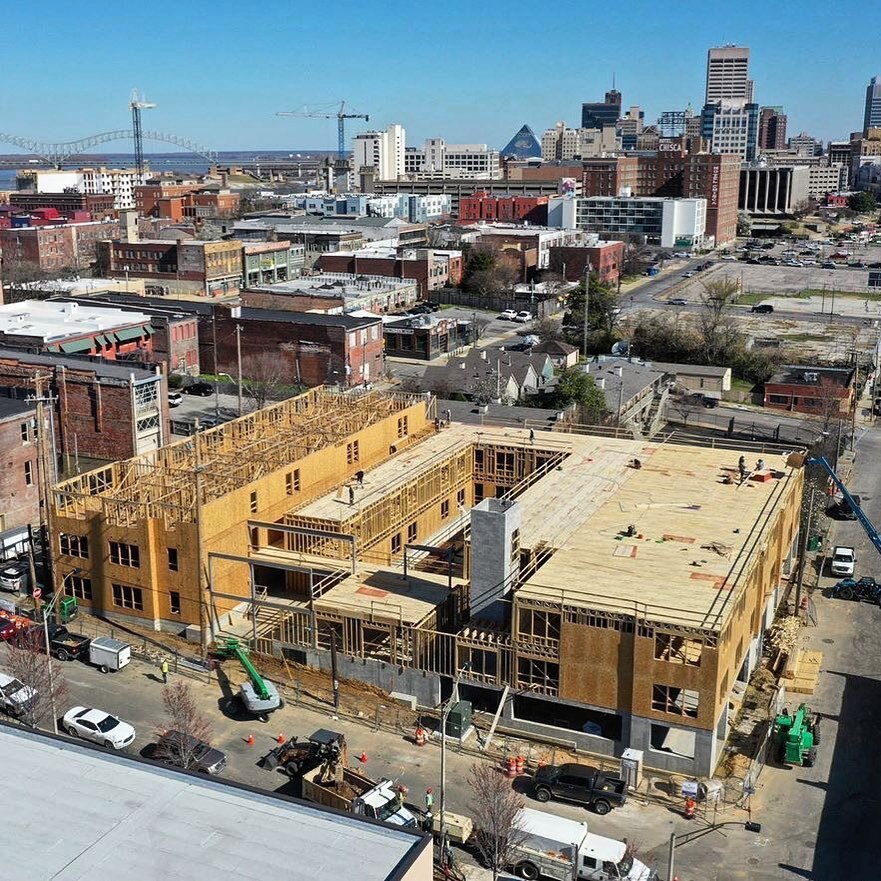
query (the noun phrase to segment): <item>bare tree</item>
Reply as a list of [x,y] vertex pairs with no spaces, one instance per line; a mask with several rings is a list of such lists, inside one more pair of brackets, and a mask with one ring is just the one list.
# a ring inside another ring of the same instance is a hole
[[212,736],[210,722],[198,709],[190,685],[182,679],[177,679],[163,688],[162,699],[166,714],[166,724],[158,729],[159,743],[154,756],[182,768],[190,768],[194,763],[202,745],[209,744]]
[[530,333],[538,337],[542,343],[563,341],[565,336],[560,322],[548,317],[544,317],[536,320],[530,325],[529,329]]
[[688,419],[698,411],[690,397],[690,393],[685,393],[675,396],[668,397],[668,406],[672,408],[681,418],[683,425],[688,425]]
[[712,365],[721,365],[734,356],[735,352],[740,348],[741,336],[732,310],[739,291],[739,286],[736,280],[723,278],[706,283],[700,297],[703,308],[698,315],[698,330],[700,335],[705,363]]
[[243,393],[253,405],[253,409],[258,410],[263,408],[269,401],[278,399],[285,384],[284,362],[276,354],[265,352],[259,355],[248,358],[243,366],[243,373],[247,375],[242,380]]
[[22,694],[20,718],[23,723],[32,727],[37,727],[50,718],[54,708],[56,712],[67,698],[68,690],[60,665],[52,662],[50,656],[46,654],[43,627],[35,625],[17,635],[9,644],[5,666],[8,673],[21,683],[30,693]]
[[468,779],[472,792],[469,806],[474,825],[474,834],[476,845],[483,859],[492,872],[493,881],[497,881],[499,872],[511,863],[516,850],[526,840],[526,833],[516,825],[518,815],[524,806],[523,798],[512,789],[510,782],[494,767],[485,763],[474,763],[471,767]]
[[490,319],[483,316],[479,316],[474,312],[470,325],[471,329],[471,342],[476,343],[485,336],[486,331],[490,323]]

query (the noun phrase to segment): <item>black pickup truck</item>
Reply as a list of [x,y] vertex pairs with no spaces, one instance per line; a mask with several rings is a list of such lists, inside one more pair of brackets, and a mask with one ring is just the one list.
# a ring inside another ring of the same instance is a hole
[[90,639],[82,634],[72,633],[63,625],[49,624],[48,629],[50,651],[52,655],[63,661],[87,657]]
[[627,797],[627,786],[625,781],[617,777],[607,775],[592,767],[571,763],[558,766],[544,766],[539,768],[535,776],[533,786],[533,795],[539,802],[548,802],[551,798],[580,803],[590,807],[598,814],[605,815],[613,808],[624,804]]

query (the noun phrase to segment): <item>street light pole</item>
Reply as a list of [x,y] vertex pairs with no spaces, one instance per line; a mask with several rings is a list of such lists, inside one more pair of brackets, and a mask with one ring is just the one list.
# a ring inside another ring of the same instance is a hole
[[57,602],[64,593],[60,590],[54,593],[50,602],[42,608],[43,626],[45,645],[45,649],[47,657],[47,668],[53,729],[55,735],[59,734],[57,719],[57,715],[54,686],[54,677],[48,627],[49,615],[52,613]]
[[447,866],[446,819],[445,814],[445,799],[446,789],[445,785],[446,763],[446,728],[449,715],[453,707],[458,701],[458,689],[460,680],[463,673],[470,668],[470,661],[458,671],[454,680],[452,692],[450,697],[443,706],[441,716],[441,729],[440,734],[441,738],[440,797],[440,827],[439,831],[441,852],[441,866]]
[[243,413],[243,398],[242,375],[241,340],[241,332],[242,328],[240,324],[236,324],[237,355],[237,364],[238,408],[238,416],[241,417]]

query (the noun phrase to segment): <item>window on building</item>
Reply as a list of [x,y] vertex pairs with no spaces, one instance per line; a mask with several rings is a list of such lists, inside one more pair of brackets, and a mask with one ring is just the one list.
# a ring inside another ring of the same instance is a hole
[[402,438],[407,436],[408,432],[408,418],[406,415],[401,417],[397,419],[397,434],[398,438]]
[[417,522],[413,522],[408,525],[407,530],[407,541],[409,545],[415,542],[417,538],[418,531]]
[[250,505],[250,512],[253,514],[257,513],[258,509],[258,495],[256,491],[252,491],[250,494],[249,507]]
[[347,464],[353,464],[360,461],[360,453],[358,440],[355,440],[347,444]]
[[391,551],[392,555],[401,553],[402,545],[402,541],[401,532],[394,534],[391,538]]
[[68,573],[63,580],[65,594],[83,600],[92,601],[92,584],[90,579],[76,575],[72,573]]
[[110,557],[111,563],[134,568],[139,568],[139,546],[110,541]]
[[653,685],[652,692],[652,709],[661,712],[676,715],[696,718],[698,714],[699,692],[667,685]]
[[141,611],[143,610],[143,593],[142,589],[128,585],[116,584],[112,584],[113,604],[119,607]]
[[484,483],[474,483],[474,500],[476,505],[477,504],[484,499]]
[[33,485],[33,463],[29,460],[24,462],[24,477],[25,485],[29,486]]
[[20,426],[21,438],[22,442],[27,443],[30,439],[30,427],[28,422],[23,422]]
[[449,515],[450,511],[450,507],[449,500],[443,500],[440,504],[440,513],[441,519],[446,519]]
[[559,663],[530,658],[520,656],[518,660],[518,686],[528,690],[549,694],[556,694],[559,688]]
[[59,545],[60,553],[63,555],[88,559],[89,555],[88,548],[88,537],[74,534],[60,533],[59,538]]
[[293,495],[294,490],[293,487],[293,474],[290,472],[288,472],[285,477],[286,493],[288,496]]
[[704,643],[702,640],[689,638],[675,634],[661,633],[656,633],[654,655],[655,659],[690,666],[699,666]]
[[527,608],[519,609],[518,632],[521,639],[534,642],[545,642],[549,640],[560,640],[561,614],[554,612],[549,612]]
[[170,591],[169,596],[170,613],[172,614],[179,615],[181,611],[180,593],[175,591]]
[[178,549],[171,547],[167,548],[168,568],[171,571],[175,572],[179,571],[178,554]]
[[457,506],[464,507],[466,498],[466,494],[464,489],[457,490],[456,500],[457,498]]

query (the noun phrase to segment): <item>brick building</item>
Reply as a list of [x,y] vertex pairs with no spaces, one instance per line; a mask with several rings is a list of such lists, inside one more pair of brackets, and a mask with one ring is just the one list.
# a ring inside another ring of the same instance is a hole
[[127,241],[117,240],[99,242],[98,264],[100,273],[112,278],[132,277],[146,279],[148,293],[219,297],[237,295],[241,289],[242,271],[242,242],[237,240],[211,241],[171,241],[154,239],[150,240]]
[[768,408],[812,414],[824,419],[837,419],[850,413],[854,404],[854,370],[850,368],[835,368],[806,365],[790,365],[783,368],[765,383],[763,405]]
[[54,407],[54,424],[58,455],[69,462],[76,456],[113,460],[156,449],[169,441],[167,384],[159,368],[149,370],[139,366],[47,354],[33,354],[10,348],[0,347],[0,396],[22,400],[34,393],[34,377],[38,372],[48,379],[47,393],[56,399]]
[[582,280],[589,262],[591,273],[596,273],[600,282],[615,285],[619,282],[624,253],[624,243],[620,241],[605,241],[589,247],[573,246],[551,247],[550,252],[550,268],[553,272],[562,274],[565,280],[577,282]]
[[305,246],[287,241],[277,241],[275,242],[245,242],[243,246],[243,276],[245,285],[250,286],[261,284],[270,284],[294,278],[301,274],[305,264]]
[[86,194],[73,191],[54,193],[36,193],[24,191],[10,192],[9,203],[15,209],[27,212],[42,208],[54,208],[63,216],[69,217],[79,212],[87,212],[91,221],[116,220],[117,214],[114,205],[114,196],[110,194]]
[[584,164],[583,189],[585,196],[617,196],[628,187],[632,196],[655,196],[679,198],[703,198],[707,199],[706,236],[713,238],[717,246],[732,242],[736,237],[741,161],[739,157],[706,153],[690,153],[684,150],[669,150],[646,156],[625,156],[608,159],[586,160]]
[[458,219],[462,223],[485,221],[524,222],[540,225],[546,225],[548,196],[541,196],[490,194],[485,191],[478,191],[469,196],[460,197]]
[[116,311],[149,315],[149,326],[152,330],[149,338],[150,346],[136,344],[129,356],[144,363],[164,364],[169,373],[199,375],[199,355],[198,322],[193,315],[175,309],[173,301],[164,309],[146,306],[143,296],[124,294],[115,294],[111,291],[100,291],[94,294],[79,296],[75,294],[54,297],[52,301],[76,302],[82,307],[105,306]]
[[235,305],[221,302],[177,301],[173,304],[161,298],[145,298],[138,301],[145,310],[173,310],[194,316],[198,322],[199,356],[202,371],[215,374],[222,372],[235,376],[238,370],[236,328],[241,325],[240,333],[243,376],[264,367],[266,356],[274,360],[284,381],[312,386],[324,384],[356,385],[377,379],[381,372],[383,355],[382,322],[378,317],[357,317],[341,314],[328,314],[244,307],[234,317]]
[[35,431],[34,404],[23,401],[0,397],[0,481],[0,532],[10,529],[21,528],[39,522],[40,508],[38,473],[38,458]]
[[25,300],[0,306],[0,345],[29,350],[95,356],[110,360],[129,359],[133,357],[148,357],[152,349],[153,329],[146,314],[142,312],[124,312],[117,309],[93,305],[86,300],[84,305],[74,301],[64,302],[52,300]]
[[386,355],[421,360],[431,360],[443,354],[453,352],[470,341],[471,335],[470,322],[457,319],[446,318],[441,314],[435,315],[418,315],[384,323],[383,327]]
[[344,251],[333,252],[321,255],[315,266],[322,271],[415,280],[419,296],[427,299],[428,292],[449,286],[457,286],[461,281],[463,265],[462,252],[455,250],[418,249],[400,249],[381,247],[362,249],[354,252]]
[[68,269],[88,269],[96,264],[97,242],[120,234],[116,221],[54,224],[49,226],[32,226],[0,230],[0,244],[4,265],[8,267],[17,262],[33,264],[46,271],[56,271]]

